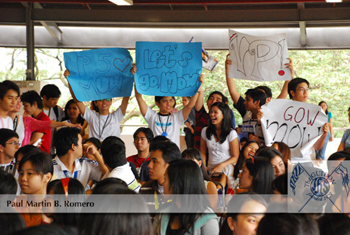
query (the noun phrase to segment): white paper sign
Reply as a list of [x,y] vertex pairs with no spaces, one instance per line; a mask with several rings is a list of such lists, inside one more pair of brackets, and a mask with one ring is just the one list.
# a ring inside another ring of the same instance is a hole
[[290,80],[291,76],[290,71],[284,64],[289,63],[288,59],[288,49],[286,35],[284,34],[279,34],[270,36],[258,37],[236,32],[238,31],[229,30],[229,46],[230,58],[232,61],[229,72],[229,77],[232,78],[261,81],[267,81]]
[[289,146],[291,150],[292,162],[303,161],[310,160],[306,159],[309,155],[310,150],[315,143],[323,133],[322,127],[328,120],[327,116],[319,106],[303,102],[281,99],[277,99],[270,102],[266,105],[262,106],[263,118],[261,119],[261,123],[265,140],[265,144],[269,146],[276,141],[283,142]]

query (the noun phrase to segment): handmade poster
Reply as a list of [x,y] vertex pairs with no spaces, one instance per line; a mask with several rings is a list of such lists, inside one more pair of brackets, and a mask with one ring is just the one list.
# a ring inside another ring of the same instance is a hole
[[135,75],[135,82],[137,91],[141,94],[155,96],[193,96],[197,91],[200,86],[199,77],[202,71],[202,66],[201,43],[186,43],[164,42],[136,42],[136,60],[137,72]]
[[269,146],[277,141],[283,142],[289,146],[291,150],[292,162],[305,161],[310,159],[306,159],[309,155],[312,147],[323,133],[323,126],[328,120],[327,116],[318,105],[283,99],[271,100],[267,105],[262,106],[263,118],[261,119],[261,123],[265,140],[265,144]]
[[249,80],[262,81],[290,80],[291,78],[290,70],[284,64],[289,63],[288,56],[288,49],[286,35],[284,34],[279,34],[270,36],[258,37],[231,30],[229,30],[229,44],[230,60],[232,60],[232,64],[229,69],[229,77],[233,78]]
[[[218,60],[216,59],[211,55],[203,48],[202,49],[202,67],[210,71],[213,71],[216,65],[218,64]],[[189,41],[190,42],[195,42],[193,35]]]
[[98,100],[116,97],[125,97],[131,95],[133,84],[133,76],[131,72],[132,64],[132,58],[128,50],[123,48],[108,48],[104,49],[98,49],[75,52],[70,52],[64,53],[64,59],[66,68],[70,71],[70,76],[68,76],[68,80],[73,90],[76,97],[79,101],[87,101]]

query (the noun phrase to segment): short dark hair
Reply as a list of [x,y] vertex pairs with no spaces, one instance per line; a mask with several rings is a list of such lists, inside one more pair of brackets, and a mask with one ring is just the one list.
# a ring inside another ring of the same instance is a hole
[[17,182],[13,175],[4,171],[0,170],[0,194],[16,194],[17,190]]
[[106,165],[113,169],[119,166],[125,165],[127,163],[126,156],[125,144],[124,143],[121,139],[115,136],[109,136],[102,142],[101,151],[104,160]]
[[150,151],[154,151],[158,150],[162,152],[162,156],[166,164],[173,160],[182,158],[181,157],[181,152],[179,148],[175,143],[171,142],[158,142],[153,145],[152,146],[152,150]]
[[284,157],[281,152],[280,152],[274,148],[270,147],[262,147],[256,152],[256,156],[264,157],[268,159],[270,161],[277,156],[279,156],[284,162]]
[[96,186],[93,189],[93,194],[118,194],[120,188],[127,189],[128,189],[128,186],[126,182],[118,178],[106,178],[101,181],[97,182]]
[[286,213],[282,213],[276,214],[270,213],[266,213],[259,223],[257,230],[257,235],[269,234],[272,235],[281,235],[279,234],[290,235],[294,234],[303,235],[318,235],[319,231],[318,226],[315,220],[311,215],[299,213],[300,214]]
[[134,132],[133,137],[135,141],[136,136],[141,132],[144,133],[149,143],[154,137],[154,135],[151,129],[149,128],[141,127],[139,128]]
[[262,86],[257,86],[256,89],[259,89],[263,91],[267,97],[268,98],[272,98],[272,93],[271,89],[267,86],[266,86],[260,85]]
[[228,103],[228,99],[222,92],[218,91],[214,91],[210,93],[207,100],[209,100],[212,95],[217,94],[221,96],[222,98],[222,102],[224,103]]
[[6,143],[9,139],[14,138],[14,137],[19,138],[18,134],[14,131],[9,129],[3,128],[1,129],[0,130],[0,146],[1,144],[4,148],[6,144]]
[[18,96],[20,95],[20,90],[17,84],[11,81],[7,80],[6,80],[0,83],[0,99],[2,100],[6,94],[9,90],[13,90],[17,92]]
[[21,154],[24,156],[24,155],[28,155],[36,153],[41,151],[40,149],[32,145],[27,145],[20,147],[16,152],[14,156],[16,160],[17,165],[19,163],[18,160],[18,155]]
[[23,156],[23,157],[19,164],[19,171],[21,170],[24,164],[28,161],[30,161],[34,167],[35,171],[36,171],[40,174],[44,174],[51,173],[52,176],[53,172],[53,164],[52,159],[50,155],[44,152],[41,151],[30,155],[27,155]]
[[245,95],[251,97],[255,103],[255,101],[260,101],[260,107],[266,103],[266,99],[267,97],[265,93],[259,89],[255,89],[257,88],[253,89],[248,89],[245,94]]
[[296,92],[296,90],[299,84],[302,83],[306,83],[309,87],[309,83],[306,79],[297,77],[297,78],[292,79],[288,84],[288,93],[291,100],[293,98],[291,94],[291,90],[292,91]]
[[43,107],[42,100],[38,93],[36,91],[32,90],[26,92],[21,95],[21,100],[22,102],[26,102],[33,106],[34,102],[36,102],[39,109],[42,109]]
[[59,89],[56,85],[52,84],[48,84],[46,85],[41,89],[40,94],[40,95],[43,99],[45,95],[47,99],[52,98],[59,98],[61,95],[61,93]]
[[152,139],[150,143],[150,147],[149,151],[152,151],[153,150],[153,146],[157,143],[170,142],[172,141],[170,140],[166,137],[161,135],[157,135],[159,136],[156,136]]
[[56,132],[55,132],[53,140],[53,144],[56,150],[56,154],[60,157],[63,156],[68,153],[68,152],[71,148],[73,143],[76,147],[78,144],[79,137],[80,131],[80,129],[76,128],[66,127],[60,129]]
[[102,149],[101,148],[101,144],[100,140],[94,137],[91,137],[84,142],[84,143],[88,143],[89,142],[93,144],[94,144],[94,145],[97,149],[98,150]]

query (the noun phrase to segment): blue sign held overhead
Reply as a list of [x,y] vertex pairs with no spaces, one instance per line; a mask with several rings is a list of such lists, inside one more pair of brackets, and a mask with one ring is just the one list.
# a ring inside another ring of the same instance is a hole
[[199,77],[202,71],[202,43],[186,43],[164,42],[136,42],[136,60],[137,72],[135,75],[135,82],[137,91],[141,94],[156,96],[193,96],[197,91],[200,86]]
[[64,59],[66,68],[70,71],[70,75],[68,79],[76,97],[80,101],[87,101],[98,100],[116,97],[126,97],[131,95],[133,83],[133,76],[131,72],[132,64],[132,58],[128,50],[123,48],[106,48],[104,49],[98,49],[75,52],[64,53]]

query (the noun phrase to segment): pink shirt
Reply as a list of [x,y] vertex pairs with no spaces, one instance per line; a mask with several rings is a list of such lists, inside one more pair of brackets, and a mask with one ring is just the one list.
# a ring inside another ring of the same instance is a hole
[[47,121],[41,121],[27,116],[23,116],[24,130],[24,138],[22,142],[22,146],[27,145],[30,141],[32,133],[38,130],[47,129],[51,129],[50,124],[51,126],[51,120]]

